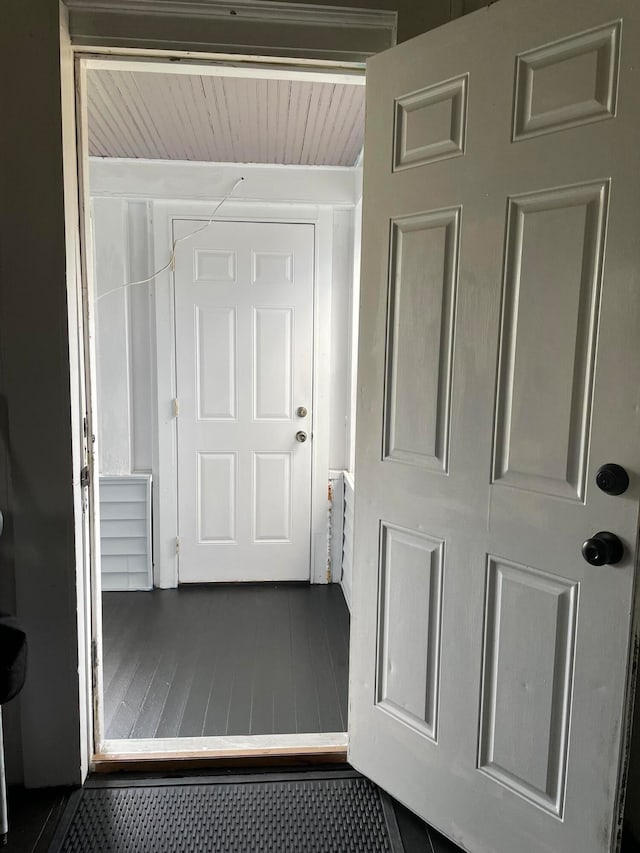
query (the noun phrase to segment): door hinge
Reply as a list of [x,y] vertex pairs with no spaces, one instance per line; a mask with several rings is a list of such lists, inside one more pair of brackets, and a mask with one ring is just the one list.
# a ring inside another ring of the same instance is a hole
[[179,413],[179,399],[174,397],[173,402],[173,416],[178,419]]
[[89,467],[85,465],[81,470],[80,475],[80,483],[82,488],[90,486],[90,476]]

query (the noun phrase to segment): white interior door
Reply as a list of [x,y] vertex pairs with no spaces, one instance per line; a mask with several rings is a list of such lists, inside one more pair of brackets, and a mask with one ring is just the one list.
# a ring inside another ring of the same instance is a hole
[[[504,0],[373,58],[368,66],[363,250],[357,421],[355,541],[350,702],[350,762],[463,847],[477,853],[599,853],[615,849],[624,744],[640,478],[640,160],[640,34],[640,10],[635,0]],[[599,531],[611,531],[623,541],[623,558],[614,565],[590,565],[580,546]],[[625,467],[632,481],[625,494],[609,495],[595,485],[598,468],[613,461]]]
[[[178,249],[175,271],[175,311],[178,411],[179,582],[308,580],[310,575],[311,451],[311,416],[313,323],[314,225],[246,222],[214,222]],[[173,223],[176,239],[195,230],[201,222],[181,220]]]

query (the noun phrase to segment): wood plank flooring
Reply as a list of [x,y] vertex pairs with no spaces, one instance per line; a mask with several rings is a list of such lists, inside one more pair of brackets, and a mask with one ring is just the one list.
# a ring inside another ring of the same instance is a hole
[[347,731],[349,614],[339,585],[244,584],[181,587],[177,589],[146,592],[103,592],[103,632],[105,731],[108,739],[258,734],[313,733]]

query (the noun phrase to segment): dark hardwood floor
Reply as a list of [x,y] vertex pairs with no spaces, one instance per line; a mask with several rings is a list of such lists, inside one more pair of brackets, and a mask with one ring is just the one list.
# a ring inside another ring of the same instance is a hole
[[349,614],[339,585],[272,584],[244,585],[192,586],[146,592],[104,592],[103,597],[103,635],[105,730],[108,739],[325,732],[347,731]]

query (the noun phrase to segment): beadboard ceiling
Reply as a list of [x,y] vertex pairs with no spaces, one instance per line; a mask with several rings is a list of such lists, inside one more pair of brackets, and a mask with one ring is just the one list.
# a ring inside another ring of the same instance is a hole
[[353,166],[363,145],[364,121],[364,86],[329,82],[155,73],[131,71],[89,70],[88,76],[89,155],[100,157],[276,164]]

